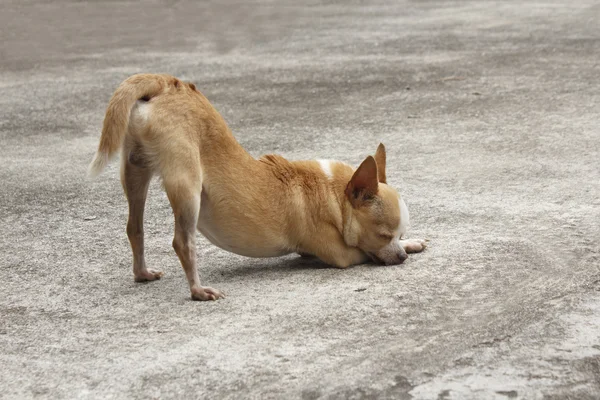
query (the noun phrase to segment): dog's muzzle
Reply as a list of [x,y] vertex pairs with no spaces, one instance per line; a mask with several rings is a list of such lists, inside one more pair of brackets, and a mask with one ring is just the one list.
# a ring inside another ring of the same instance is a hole
[[386,257],[385,259],[378,256],[374,253],[370,252],[365,253],[377,264],[392,265],[398,265],[403,263],[409,256],[404,252],[400,252],[396,253],[393,257]]

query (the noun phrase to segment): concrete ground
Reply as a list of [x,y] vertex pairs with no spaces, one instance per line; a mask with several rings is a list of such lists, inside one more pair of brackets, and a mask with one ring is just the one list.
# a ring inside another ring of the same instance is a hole
[[[600,23],[600,5],[595,1],[422,1],[276,2],[178,2],[5,0],[0,13],[0,398],[238,398],[591,399],[600,398]],[[171,210],[157,183],[152,187],[146,217],[148,263],[167,272],[161,282],[134,284],[125,226],[127,210],[115,162],[97,181],[86,181],[85,170],[95,150],[107,101],[118,83],[135,72],[166,72],[195,82],[228,121],[239,141],[255,156],[272,151],[293,159],[333,157],[356,165],[382,141],[388,147],[388,180],[402,191],[411,210],[412,228],[408,236],[430,238],[430,247],[398,267],[359,266],[342,271],[294,256],[272,259],[250,259],[233,255],[200,241],[202,282],[226,291],[228,298],[214,303],[190,302],[186,280],[171,246],[173,227]]]

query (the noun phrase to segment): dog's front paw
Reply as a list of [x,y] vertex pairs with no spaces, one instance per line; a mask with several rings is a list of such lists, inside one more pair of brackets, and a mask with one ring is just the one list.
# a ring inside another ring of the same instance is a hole
[[400,242],[402,246],[407,253],[417,253],[423,251],[427,246],[427,244],[428,240],[418,239],[402,239],[404,240],[400,240]]
[[144,269],[134,273],[134,278],[135,282],[144,282],[157,280],[161,278],[164,274],[163,272],[150,269]]
[[224,293],[216,289],[209,287],[197,287],[192,289],[191,296],[193,300],[200,301],[206,301],[217,300],[225,297]]

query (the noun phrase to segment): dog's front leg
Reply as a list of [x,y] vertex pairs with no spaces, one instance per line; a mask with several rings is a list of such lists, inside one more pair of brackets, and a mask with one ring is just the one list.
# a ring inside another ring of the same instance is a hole
[[338,268],[346,268],[353,265],[362,264],[368,262],[370,259],[363,251],[355,247],[341,246],[335,246],[334,248],[330,248],[325,252],[318,256],[323,261]]
[[401,239],[400,242],[401,245],[407,253],[417,253],[423,251],[427,246],[427,240],[417,239]]
[[187,185],[181,185],[177,187],[170,187],[165,185],[174,212],[175,220],[175,233],[173,242],[173,246],[179,258],[186,275],[190,288],[192,300],[216,300],[224,297],[223,293],[214,288],[201,286],[197,266],[197,254],[195,241],[196,233],[196,229],[200,208],[200,192],[196,193]]

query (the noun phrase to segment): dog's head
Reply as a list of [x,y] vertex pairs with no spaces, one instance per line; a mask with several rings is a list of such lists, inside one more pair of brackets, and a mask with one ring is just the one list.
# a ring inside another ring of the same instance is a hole
[[345,220],[344,233],[344,239],[348,245],[359,248],[372,258],[376,262],[390,265],[401,264],[407,258],[407,254],[399,242],[400,237],[405,233],[409,223],[409,215],[406,205],[397,191],[393,188],[387,185],[385,170],[386,158],[385,147],[381,143],[376,152],[375,157],[369,156],[365,159],[354,173],[346,187],[345,194],[351,206]]

